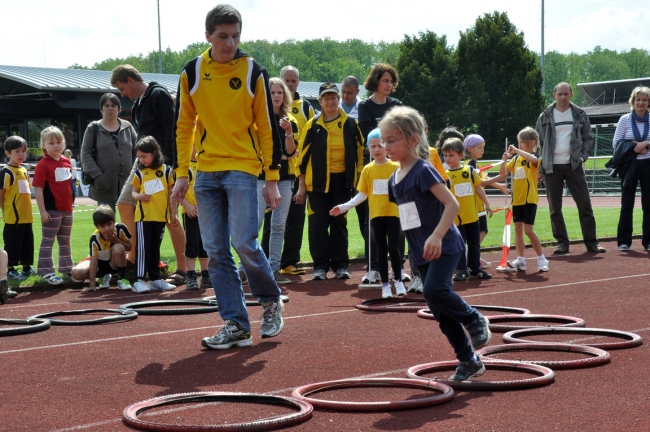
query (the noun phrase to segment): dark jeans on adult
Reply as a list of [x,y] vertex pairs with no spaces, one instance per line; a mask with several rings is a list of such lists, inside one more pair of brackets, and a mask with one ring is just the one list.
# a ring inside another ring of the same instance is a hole
[[348,241],[347,220],[345,215],[335,216],[330,216],[329,212],[333,207],[346,202],[351,198],[352,191],[345,187],[346,174],[342,173],[330,174],[329,192],[308,192],[308,196],[310,211],[308,218],[308,231],[310,252],[314,263],[314,270],[321,270],[328,271],[330,267],[335,271],[339,269],[347,269],[349,261],[348,250]]
[[643,214],[642,231],[642,244],[645,250],[650,246],[650,159],[636,160],[635,178],[633,181],[634,186],[625,187],[621,186],[621,207],[617,235],[617,242],[619,246],[624,245],[631,246],[632,242],[633,224],[633,212],[635,203],[637,184],[640,184],[641,194],[641,202]]
[[590,247],[598,245],[598,240],[596,236],[596,224],[592,208],[588,186],[583,166],[581,165],[574,171],[570,164],[553,164],[553,173],[546,173],[545,179],[552,231],[553,235],[557,242],[558,246],[569,246],[569,239],[562,211],[562,195],[565,181],[578,210],[583,239],[586,246]]
[[457,262],[464,252],[450,255],[442,255],[437,259],[418,267],[423,283],[423,296],[430,310],[436,319],[442,332],[447,338],[454,350],[458,361],[466,361],[472,358],[474,352],[464,328],[479,316],[476,309],[468,305],[452,288],[452,276]]
[[469,269],[473,271],[480,271],[480,227],[479,220],[471,223],[461,225],[457,227],[462,236],[463,240],[467,246],[467,256],[463,253],[460,257],[456,267],[456,269],[461,271]]

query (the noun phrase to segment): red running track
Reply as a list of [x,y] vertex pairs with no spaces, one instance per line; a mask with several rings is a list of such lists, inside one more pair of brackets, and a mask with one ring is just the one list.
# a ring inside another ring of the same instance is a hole
[[[295,387],[317,382],[360,377],[403,377],[410,366],[455,358],[434,321],[420,319],[414,314],[361,312],[353,306],[361,300],[376,297],[378,292],[356,290],[363,273],[358,265],[352,268],[352,280],[310,281],[310,273],[288,285],[290,300],[285,309],[286,328],[278,337],[262,340],[258,337],[260,308],[252,307],[254,346],[217,352],[201,348],[200,338],[213,334],[220,320],[217,314],[178,316],[143,316],[128,322],[96,326],[54,327],[44,332],[0,339],[0,381],[1,431],[95,431],[132,430],[120,422],[123,409],[132,403],[160,395],[201,391],[267,392],[288,397]],[[574,245],[569,255],[550,258],[550,273],[534,273],[534,257],[526,273],[496,274],[493,279],[455,283],[455,288],[469,303],[522,307],[538,313],[583,317],[588,326],[636,332],[647,340],[640,348],[611,351],[612,363],[600,367],[556,372],[555,383],[541,388],[521,391],[458,393],[451,402],[431,408],[387,413],[346,413],[315,411],[312,420],[289,429],[293,431],[449,430],[466,431],[575,431],[648,430],[650,426],[650,388],[647,369],[650,356],[650,292],[648,254],[639,250],[623,253],[607,242],[608,254],[584,254],[584,246]],[[21,296],[0,307],[0,318],[22,318],[47,311],[96,308],[115,308],[121,304],[149,299],[187,299],[213,295],[210,291],[186,292],[181,289],[169,293],[139,295],[114,289],[91,293],[51,291]],[[189,421],[218,422],[230,414],[229,421],[251,420],[269,414],[257,407],[180,407],[158,417],[162,421]],[[378,395],[356,390],[322,393],[319,397],[377,400],[408,397],[419,393],[407,390],[393,392],[382,389]],[[488,261],[499,262],[499,252],[485,255]],[[500,334],[495,334],[491,345],[502,343]],[[489,372],[479,379],[490,380]]]

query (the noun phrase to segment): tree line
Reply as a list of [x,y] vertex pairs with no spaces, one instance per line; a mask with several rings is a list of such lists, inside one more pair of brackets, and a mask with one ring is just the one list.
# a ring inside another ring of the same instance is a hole
[[[644,49],[635,48],[620,52],[597,47],[585,54],[549,52],[545,56],[545,94],[542,94],[542,77],[539,54],[528,49],[522,32],[509,20],[507,13],[493,12],[477,18],[473,26],[461,33],[457,46],[449,45],[445,35],[440,36],[428,30],[417,35],[405,35],[401,42],[368,42],[357,39],[337,41],[328,38],[299,41],[292,39],[283,42],[260,40],[241,42],[240,47],[268,69],[270,76],[278,76],[282,67],[292,65],[299,69],[301,81],[340,82],[345,76],[354,75],[362,82],[374,64],[384,62],[394,65],[401,77],[395,96],[422,112],[428,123],[432,142],[445,126],[456,125],[465,133],[480,133],[486,140],[486,158],[500,157],[505,139],[516,143],[516,133],[525,126],[534,126],[536,118],[546,105],[553,102],[551,93],[554,85],[562,80],[572,84],[575,92],[574,103],[581,105],[587,104],[575,86],[580,83],[645,77],[650,70],[650,53]],[[139,54],[121,58],[111,58],[87,67],[76,64],[69,68],[109,70],[120,64],[129,63],[142,72],[159,73],[159,54],[155,50],[145,55]],[[204,42],[197,42],[180,51],[164,50],[163,55],[163,72],[178,74],[186,62],[199,55],[210,46]]]

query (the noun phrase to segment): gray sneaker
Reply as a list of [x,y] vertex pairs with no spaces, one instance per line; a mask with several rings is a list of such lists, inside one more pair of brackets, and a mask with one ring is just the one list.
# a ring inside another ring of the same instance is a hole
[[466,328],[470,336],[472,345],[475,350],[480,348],[488,344],[491,339],[491,332],[489,328],[489,321],[481,314],[477,312],[479,316],[473,320]]
[[201,271],[201,278],[200,289],[206,289],[213,288],[213,284],[207,270],[203,270],[205,271]]
[[234,346],[239,347],[247,347],[252,345],[252,339],[251,332],[239,329],[235,323],[230,320],[226,320],[221,330],[212,337],[203,338],[201,343],[203,347],[214,349],[226,349]]
[[279,270],[276,270],[273,274],[275,280],[277,284],[290,284],[292,281],[288,278],[282,274],[281,274]]
[[335,271],[335,277],[338,279],[350,279],[350,275],[346,268],[340,268]]
[[283,330],[284,325],[283,316],[282,318],[284,306],[282,300],[278,299],[277,301],[261,302],[263,309],[261,320],[260,334],[262,338],[268,338],[276,336]]
[[409,285],[408,290],[408,292],[422,293],[423,292],[423,288],[421,278],[416,276],[413,280]]
[[320,269],[322,270],[315,270],[312,277],[312,280],[326,280],[327,278],[327,271]]
[[468,361],[461,362],[460,361],[455,373],[449,377],[449,381],[466,381],[475,376],[482,375],[485,371],[485,367],[477,356],[477,361],[468,360]]
[[188,271],[186,274],[186,285],[185,289],[188,290],[198,290],[199,286],[197,280],[197,275],[195,271]]

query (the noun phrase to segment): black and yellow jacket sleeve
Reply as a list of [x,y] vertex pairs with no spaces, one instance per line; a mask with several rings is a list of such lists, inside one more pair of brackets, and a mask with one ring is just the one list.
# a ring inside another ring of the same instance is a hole
[[272,139],[278,126],[273,120],[273,110],[270,95],[267,71],[246,54],[239,50],[231,62],[220,64],[213,61],[209,49],[199,57],[186,64],[180,75],[175,127],[175,166],[177,174],[183,177],[187,176],[194,139],[195,123],[198,117],[203,128],[201,137],[196,140],[197,170],[206,172],[241,171],[256,176],[264,165],[267,180],[279,180],[278,169],[281,156],[281,147]]
[[[305,126],[305,130],[301,132],[300,143],[300,151],[297,163],[296,176],[299,177],[304,175],[307,191],[322,192],[329,192],[330,164],[330,148],[328,135],[321,113],[308,121]],[[339,108],[339,127],[343,128],[345,155],[346,188],[351,189],[355,188],[363,167],[364,138],[356,120],[348,116],[343,110]]]

